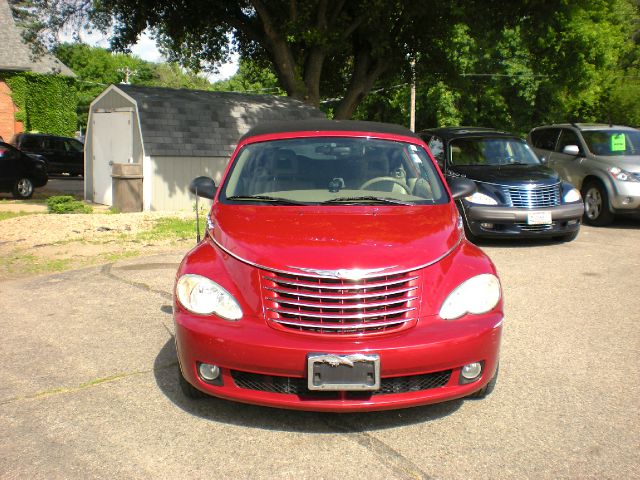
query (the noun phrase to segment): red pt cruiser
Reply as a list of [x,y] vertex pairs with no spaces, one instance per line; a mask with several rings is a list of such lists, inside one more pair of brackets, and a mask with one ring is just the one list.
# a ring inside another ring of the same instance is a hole
[[196,195],[213,199],[204,239],[184,257],[176,276],[174,314],[182,391],[191,398],[207,395],[258,405],[316,411],[358,411],[403,408],[471,396],[483,397],[493,389],[497,374],[503,312],[501,289],[494,265],[484,253],[465,239],[462,222],[454,202],[473,193],[473,183],[461,178],[447,185],[422,139],[403,127],[369,122],[312,120],[260,125],[241,138],[218,188],[209,177],[197,177],[189,187]]

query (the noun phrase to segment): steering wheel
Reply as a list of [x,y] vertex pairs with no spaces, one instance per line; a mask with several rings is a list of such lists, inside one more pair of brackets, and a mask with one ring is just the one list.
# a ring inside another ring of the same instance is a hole
[[376,177],[369,180],[363,183],[359,188],[361,190],[365,189],[371,185],[375,183],[384,182],[392,182],[402,187],[405,193],[409,194],[408,188],[407,188],[406,184],[397,178],[385,176],[383,177]]

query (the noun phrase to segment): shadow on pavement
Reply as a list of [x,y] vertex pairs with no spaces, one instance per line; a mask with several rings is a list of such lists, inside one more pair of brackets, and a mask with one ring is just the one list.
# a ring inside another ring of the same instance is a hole
[[200,400],[190,400],[183,395],[178,384],[178,368],[174,340],[170,339],[158,354],[154,363],[154,372],[156,383],[164,395],[185,412],[207,420],[239,426],[291,432],[316,433],[353,433],[398,427],[432,421],[450,415],[461,407],[463,400],[458,400],[432,405],[399,410],[361,413],[323,413],[276,409],[233,402],[212,397]]

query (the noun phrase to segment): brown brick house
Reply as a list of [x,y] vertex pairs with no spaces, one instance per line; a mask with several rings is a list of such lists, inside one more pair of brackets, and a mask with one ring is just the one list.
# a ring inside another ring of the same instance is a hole
[[17,108],[11,96],[11,90],[5,79],[16,72],[30,72],[42,74],[58,74],[73,77],[73,72],[53,56],[47,53],[35,59],[30,48],[23,40],[20,29],[16,25],[9,5],[6,0],[0,0],[0,136],[6,141],[10,141],[14,134],[23,131],[23,125],[15,119]]

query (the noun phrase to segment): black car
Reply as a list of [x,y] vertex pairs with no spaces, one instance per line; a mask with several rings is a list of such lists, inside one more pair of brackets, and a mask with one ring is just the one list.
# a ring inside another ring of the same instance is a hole
[[24,199],[29,198],[33,195],[34,188],[46,185],[48,178],[45,161],[37,156],[29,155],[4,142],[0,142],[0,192],[11,192],[14,197]]
[[27,153],[31,153],[41,155],[45,160],[47,164],[47,170],[49,174],[61,174],[66,173],[72,176],[84,175],[84,147],[83,143],[74,138],[65,137],[46,134],[26,133],[16,134],[11,143],[18,148]]
[[465,225],[465,229],[469,238],[482,237],[528,237],[551,236],[567,241],[573,240],[578,234],[584,207],[579,191],[569,183],[561,180],[557,173],[543,165],[524,140],[516,135],[498,130],[474,127],[452,127],[424,130],[419,134],[429,146],[448,181],[453,178],[465,177],[476,182],[477,191],[458,203]]

